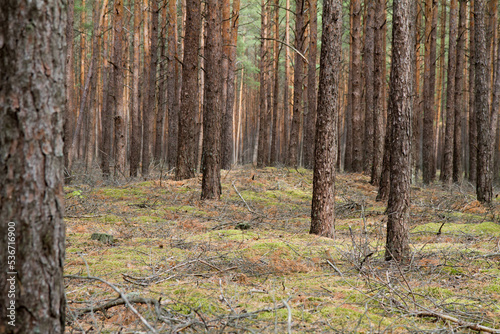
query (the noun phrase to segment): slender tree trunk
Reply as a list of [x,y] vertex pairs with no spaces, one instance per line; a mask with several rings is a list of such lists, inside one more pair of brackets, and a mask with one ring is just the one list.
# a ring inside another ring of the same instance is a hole
[[[63,171],[63,111],[65,107],[65,77],[66,37],[65,30],[68,26],[65,1],[53,0],[28,1],[21,0],[2,4],[0,19],[0,74],[0,185],[0,212],[2,233],[0,233],[0,256],[3,267],[0,274],[0,319],[0,333],[65,333],[65,299],[63,273],[65,246]],[[14,287],[16,292],[9,292]],[[68,44],[71,49],[71,39]],[[15,313],[14,319],[10,316]]]
[[273,135],[271,145],[270,164],[275,165],[279,159],[279,145],[278,147],[280,136],[280,121],[278,104],[279,98],[279,39],[280,39],[279,32],[279,0],[274,0],[273,12],[274,14],[274,37],[275,39],[273,45],[274,64],[273,69],[273,83],[274,81],[273,90]]
[[[348,65],[349,63],[348,72],[347,102],[346,109],[344,115],[345,131],[344,129],[345,135],[344,134],[345,142],[344,165],[344,171],[352,171],[353,153],[353,104],[352,100],[353,96],[352,91],[353,76],[354,74],[352,68],[353,59],[352,54],[353,56],[352,50],[354,41],[353,39],[353,35],[351,32],[353,29],[353,6],[354,2],[350,1],[349,22],[349,39],[350,43],[349,56]],[[385,59],[384,62],[385,65]]]
[[124,82],[123,71],[124,66],[123,61],[123,33],[124,7],[123,0],[114,0],[114,29],[113,52],[113,68],[111,81],[114,81],[114,90],[112,93],[112,103],[115,133],[114,140],[115,153],[114,176],[116,179],[120,174],[124,176],[126,165],[126,124],[125,111],[123,97]]
[[478,145],[477,150],[477,187],[476,189],[478,201],[485,203],[491,203],[492,197],[491,149],[490,122],[489,96],[490,98],[490,76],[488,56],[486,18],[487,0],[475,0],[474,7],[475,35],[474,33],[475,51],[475,107],[478,137],[477,138]]
[[457,59],[456,54],[457,53],[456,46],[458,31],[458,0],[451,0],[450,13],[450,30],[449,37],[448,62],[446,108],[446,122],[445,143],[443,148],[444,158],[443,182],[446,184],[451,184],[453,173],[453,160],[455,120],[455,81],[456,73],[461,71],[461,69],[457,71],[456,62]]
[[208,0],[207,5],[207,37],[205,53],[206,61],[206,90],[203,123],[203,147],[202,170],[203,174],[201,199],[219,199],[221,194],[220,166],[221,152],[221,133],[222,105],[221,101],[222,91],[221,73],[222,51],[221,5],[218,0]]
[[149,94],[150,90],[149,86],[150,80],[150,73],[152,64],[151,59],[151,29],[150,27],[151,23],[150,8],[151,2],[156,0],[143,0],[143,24],[144,62],[141,95],[142,99],[142,127],[143,131],[142,142],[142,165],[141,172],[143,177],[146,178],[149,174],[149,169],[151,154],[150,148],[151,126],[150,126],[152,118],[150,112],[150,105]]
[[454,106],[455,110],[454,138],[453,159],[453,182],[460,182],[462,178],[462,161],[463,157],[462,138],[462,120],[465,108],[464,87],[465,48],[466,36],[466,24],[467,0],[460,0],[459,17],[459,23],[457,41],[457,56],[456,63],[455,86]]
[[268,87],[267,72],[267,65],[266,61],[268,50],[267,51],[268,41],[268,34],[267,30],[268,24],[268,16],[266,2],[267,1],[263,0],[261,2],[261,36],[260,57],[259,64],[260,72],[259,76],[260,86],[259,90],[260,102],[260,107],[259,114],[260,118],[259,127],[258,145],[257,166],[260,167],[264,167],[268,165],[269,157],[269,131],[270,125],[267,121],[269,117],[270,109],[269,104],[268,106],[267,92],[270,87]]
[[130,155],[130,177],[137,177],[141,156],[141,141],[142,133],[140,103],[139,81],[140,75],[139,76],[140,68],[140,30],[142,14],[142,0],[135,0],[134,7],[134,26],[133,57],[133,64],[132,95],[133,100],[132,105],[131,122],[132,120]]
[[[304,61],[301,55],[297,52],[295,52],[294,77],[294,89],[293,112],[293,116],[290,135],[289,151],[288,160],[288,165],[295,167],[298,167],[299,163],[300,121],[301,120],[303,91],[302,87],[303,83],[303,73]],[[304,0],[296,0],[296,18],[295,37],[296,35],[295,48],[302,54],[304,54],[305,38],[304,39],[305,30],[304,23],[305,9]]]
[[67,183],[71,183],[71,172],[72,162],[69,156],[69,148],[71,145],[72,136],[74,129],[74,125],[76,117],[76,106],[74,86],[74,62],[73,39],[74,7],[74,0],[68,0],[67,5],[67,25],[65,29],[65,33],[68,44],[66,52],[66,70],[65,75],[66,85],[66,101],[64,117],[64,138],[65,144],[63,149],[64,151],[64,174]]
[[162,26],[160,36],[160,50],[159,73],[158,103],[156,116],[156,128],[155,135],[156,133],[154,152],[154,157],[157,162],[163,163],[164,159],[164,141],[166,106],[166,80],[164,79],[165,69],[166,49],[166,32],[168,23],[167,10],[167,6],[163,5],[161,8],[161,18]]
[[436,53],[437,7],[437,0],[426,0],[425,7],[426,14],[425,23],[425,37],[424,82],[423,93],[424,105],[423,140],[423,150],[422,154],[423,162],[423,180],[426,185],[433,182],[435,178],[435,124],[434,126],[435,118],[435,96]]
[[385,37],[383,26],[385,25],[385,0],[377,0],[375,4],[375,20],[374,43],[374,81],[373,86],[374,92],[373,97],[374,115],[373,113],[374,131],[374,145],[373,161],[371,177],[371,184],[377,187],[380,183],[380,179],[382,171],[382,167],[384,147],[385,128],[384,127],[384,102],[383,100],[385,80],[384,76],[385,58],[385,53],[383,47],[383,41]]
[[[169,168],[175,167],[178,159],[178,151],[177,151],[179,131],[179,111],[176,107],[178,79],[177,64],[177,24],[176,1],[169,1],[168,5],[169,7],[168,47],[167,92],[168,114],[168,141],[167,160]],[[194,7],[189,9],[195,11],[197,7],[199,12],[199,4],[193,2]],[[186,25],[191,27],[191,21],[186,14]],[[184,175],[185,171],[184,169],[178,174],[177,170],[175,175]],[[186,36],[191,42],[192,36]],[[195,94],[197,88],[190,93]],[[186,177],[188,178],[195,174],[190,174]],[[201,26],[201,21],[197,24]],[[194,66],[194,64],[189,64],[190,66]],[[192,53],[197,51],[191,50]],[[182,93],[181,94],[181,101],[182,99]],[[193,171],[189,173],[195,173]],[[178,179],[180,176],[176,176]]]
[[365,22],[366,26],[364,48],[364,55],[363,60],[365,84],[365,110],[364,157],[363,169],[366,173],[371,172],[374,152],[374,72],[374,37],[375,1],[365,1],[366,11],[366,18]]
[[353,74],[352,79],[352,129],[353,133],[352,142],[352,172],[363,172],[363,143],[362,130],[363,124],[361,88],[361,51],[362,47],[361,30],[361,18],[362,14],[361,9],[361,0],[351,0],[352,8],[352,17],[353,23],[351,31],[352,37],[352,44],[351,48],[352,58],[352,69]]
[[445,131],[445,125],[446,113],[444,112],[446,99],[443,98],[445,89],[447,82],[445,79],[446,65],[446,36],[447,18],[447,0],[441,0],[441,14],[439,28],[440,36],[439,41],[440,46],[437,58],[438,63],[437,70],[436,95],[436,103],[437,113],[434,122],[436,125],[436,130],[435,135],[436,135],[434,152],[436,164],[434,166],[435,171],[438,165],[440,170],[440,180],[443,181],[444,172],[444,160],[441,153],[442,153],[444,145]]
[[[285,60],[284,62],[285,80],[283,96],[283,106],[284,128],[283,143],[282,148],[281,161],[284,162],[288,159],[288,153],[290,133],[290,96],[289,92],[290,82],[289,78],[290,76],[290,69],[289,65],[290,57],[290,51],[288,47],[285,47]],[[289,25],[290,19],[290,0],[286,0],[285,17],[285,44],[290,45]]]
[[[233,113],[235,102],[236,91],[235,87],[236,81],[236,60],[239,20],[240,4],[240,0],[233,0],[233,4],[231,18],[231,36],[229,58],[228,80],[227,95],[226,113]],[[235,146],[237,146],[238,136],[235,136],[235,139],[231,138],[233,142],[231,147],[233,159],[232,161],[235,163],[237,162],[236,157],[236,151]],[[236,132],[239,130],[240,118],[238,118],[238,124]],[[238,112],[240,112],[241,108],[238,108]],[[242,76],[243,79],[243,73]]]
[[475,0],[470,0],[469,36],[470,36],[469,45],[469,172],[468,176],[471,183],[475,183],[477,178],[477,128],[475,106],[475,65],[476,61],[475,40],[475,27],[474,10]]
[[221,168],[227,170],[231,169],[232,161],[232,134],[233,114],[233,110],[227,110],[228,88],[229,60],[231,49],[230,45],[231,41],[231,11],[230,0],[222,0],[222,43],[223,47],[222,62],[222,94],[221,105],[223,113],[222,119],[221,156]]
[[387,227],[387,238],[385,256],[386,260],[395,260],[399,262],[407,259],[410,252],[408,227],[410,215],[411,152],[411,119],[413,100],[413,73],[414,33],[412,28],[414,24],[415,4],[413,0],[393,0],[393,45],[390,81],[390,107],[392,115],[390,191],[387,209],[388,216]]
[[187,6],[185,34],[185,44],[183,61],[183,65],[181,101],[181,111],[182,117],[178,118],[179,139],[178,141],[176,179],[180,180],[194,177],[197,166],[197,153],[196,148],[197,144],[196,127],[196,115],[198,107],[198,51],[200,43],[201,23],[201,2],[198,0],[187,0]]
[[421,47],[422,43],[421,39],[422,17],[423,9],[421,0],[417,3],[416,30],[415,50],[416,54],[415,83],[414,91],[415,93],[413,113],[413,121],[412,128],[413,140],[412,155],[415,181],[417,181],[421,167],[421,158],[422,124],[422,110],[421,103],[422,105],[421,90]]
[[316,92],[316,70],[317,48],[317,4],[316,0],[309,0],[309,47],[307,77],[307,113],[304,118],[304,167],[311,169],[314,167],[314,152],[315,142],[314,138],[315,134],[316,116],[317,90]]
[[335,165],[337,150],[337,124],[340,101],[339,97],[341,57],[342,6],[340,0],[324,0],[323,5],[323,24],[322,45],[320,57],[320,70],[318,104],[316,125],[315,166],[313,180],[313,194],[311,214],[311,224],[310,233],[328,237],[334,237],[335,209]]

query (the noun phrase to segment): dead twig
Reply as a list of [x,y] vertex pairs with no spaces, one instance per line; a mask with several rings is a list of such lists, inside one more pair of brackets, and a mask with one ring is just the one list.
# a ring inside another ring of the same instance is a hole
[[[89,307],[77,309],[75,311],[78,315],[82,315],[86,313],[94,312],[99,311],[104,311],[108,309],[113,307],[127,304],[124,299],[120,298],[115,299],[102,304],[95,307]],[[128,299],[128,303],[145,304],[150,304],[154,305],[157,312],[159,311],[159,305],[158,301],[151,298],[145,298],[137,296],[136,297],[132,297]]]
[[125,294],[113,284],[105,280],[98,277],[87,276],[83,276],[65,275],[64,278],[73,279],[81,279],[94,280],[99,281],[107,285],[117,292],[123,300],[124,302],[127,306],[141,321],[150,331],[156,334],[157,332],[155,328],[150,325],[147,321],[133,306],[129,301]]
[[481,332],[494,333],[500,333],[500,329],[497,329],[476,324],[472,323],[468,323],[457,318],[444,314],[436,312],[430,311],[422,311],[424,312],[419,312],[411,314],[410,315],[418,317],[434,317],[439,318],[443,320],[452,322],[466,328]]
[[234,182],[233,180],[232,185],[233,187],[240,198],[244,203],[246,206],[249,212],[254,213],[252,214],[256,214],[256,212],[251,209],[248,204],[237,189],[234,183]]

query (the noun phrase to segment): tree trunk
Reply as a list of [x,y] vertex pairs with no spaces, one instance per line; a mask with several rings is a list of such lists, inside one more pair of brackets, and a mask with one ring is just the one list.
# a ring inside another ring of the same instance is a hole
[[363,130],[363,117],[361,89],[361,51],[362,47],[361,30],[361,0],[352,0],[352,30],[351,28],[352,40],[351,50],[352,56],[352,89],[351,93],[352,95],[352,137],[352,165],[351,172],[363,172]]
[[387,209],[388,215],[385,260],[395,260],[399,262],[407,259],[410,253],[408,227],[410,212],[411,153],[411,119],[413,100],[412,88],[413,82],[413,71],[414,33],[411,28],[414,24],[415,3],[411,0],[394,0],[393,7],[393,45],[390,81],[390,106],[392,117],[390,189],[389,199]]
[[[201,23],[201,4],[200,0],[187,0],[187,5],[185,35],[185,46],[184,50],[182,74],[181,111],[182,117],[178,117],[178,143],[177,158],[176,179],[179,180],[191,178],[195,176],[197,165],[197,145],[196,116],[198,109],[198,51],[200,43]],[[173,86],[173,80],[169,83]]]
[[320,70],[318,104],[316,125],[315,166],[313,180],[313,190],[310,233],[328,237],[334,237],[335,209],[335,166],[337,150],[337,123],[340,104],[339,97],[341,57],[342,6],[340,0],[324,0],[323,5],[323,24],[322,45],[320,57]]
[[[168,139],[167,160],[169,168],[176,168],[176,163],[179,158],[177,149],[178,145],[179,127],[179,112],[176,101],[177,99],[178,80],[177,61],[177,24],[176,1],[168,1],[169,9],[168,45],[167,93],[168,113]],[[176,179],[181,177],[177,175],[185,175],[187,179],[194,175],[194,171],[188,172],[192,174],[186,175],[184,166],[179,174],[176,169]],[[191,26],[191,22],[186,13],[186,28]],[[192,36],[186,34],[185,38],[191,43]],[[192,4],[200,10],[199,4],[195,2]],[[198,87],[190,93],[196,94]],[[190,8],[190,10],[196,11],[196,8]],[[198,26],[202,25],[200,20]],[[195,64],[190,65],[195,67]],[[186,119],[190,121],[187,116]],[[195,52],[193,49],[191,52]],[[184,71],[184,66],[182,70]]]
[[458,33],[458,0],[451,0],[450,13],[450,30],[449,37],[448,60],[447,86],[446,107],[446,122],[445,143],[443,149],[444,157],[444,170],[442,170],[443,175],[442,179],[445,184],[451,184],[453,173],[453,162],[455,119],[455,81],[456,73],[460,72],[461,68],[457,71],[456,63],[457,59],[456,54],[456,45]]
[[[72,162],[69,158],[69,148],[71,145],[72,136],[74,129],[74,125],[76,118],[76,106],[74,86],[74,54],[72,42],[68,42],[68,45],[66,49],[66,70],[65,75],[66,85],[66,101],[64,117],[64,140],[66,144],[64,146],[64,175],[67,183],[71,183],[71,176]],[[66,41],[73,41],[74,5],[74,0],[68,0],[67,5],[67,25],[65,29]]]
[[310,18],[309,25],[309,48],[307,78],[307,113],[304,118],[304,166],[309,169],[313,169],[314,165],[315,130],[316,120],[316,105],[317,101],[316,80],[317,39],[317,0],[309,0],[309,14]]
[[463,157],[462,142],[462,120],[464,113],[465,106],[464,89],[464,78],[465,56],[466,26],[467,0],[460,0],[459,17],[459,22],[457,42],[457,56],[456,63],[455,86],[454,106],[455,110],[454,138],[453,159],[453,182],[460,182],[462,178],[462,161]]
[[131,120],[132,122],[130,152],[130,177],[137,177],[141,156],[141,141],[142,133],[140,105],[139,79],[140,65],[140,29],[142,14],[142,5],[141,7],[142,0],[135,0],[134,7],[134,21],[133,62],[132,98],[133,100],[132,105]]
[[422,154],[423,162],[423,182],[426,184],[433,182],[435,178],[435,128],[434,124],[435,120],[435,96],[436,54],[436,39],[437,17],[437,0],[426,0],[425,7],[426,14],[425,23],[425,42],[424,77],[423,98],[424,110],[423,133],[423,150]]
[[[285,59],[284,64],[285,80],[283,96],[283,112],[284,122],[282,151],[281,158],[282,162],[285,162],[288,158],[288,153],[290,133],[290,97],[289,90],[290,82],[289,78],[290,74],[290,69],[289,65],[290,57],[290,51],[287,46],[285,49]],[[285,44],[290,45],[289,27],[290,15],[290,0],[286,0],[285,17]]]
[[423,9],[419,2],[417,7],[416,26],[416,32],[415,49],[416,55],[415,82],[414,91],[415,96],[414,101],[412,130],[413,140],[412,155],[415,181],[417,181],[421,167],[421,157],[422,123],[422,109],[421,105],[422,101],[421,96],[421,50],[422,40],[421,42],[422,15]]
[[221,152],[221,131],[222,109],[221,97],[222,89],[221,75],[222,49],[221,8],[221,3],[217,0],[208,0],[207,5],[207,38],[205,51],[206,63],[206,90],[203,123],[203,147],[202,170],[203,174],[201,199],[219,199],[221,194],[220,166]]
[[476,47],[475,52],[475,107],[478,137],[477,138],[477,185],[476,189],[478,201],[485,203],[491,203],[492,197],[491,149],[490,124],[490,111],[489,107],[490,87],[490,77],[489,64],[487,50],[486,18],[487,0],[475,0],[474,7],[474,15],[475,27],[474,42]]
[[278,147],[280,136],[280,121],[278,104],[279,98],[279,55],[280,51],[279,44],[279,0],[274,0],[273,12],[274,14],[274,33],[273,54],[274,55],[273,78],[274,85],[273,86],[273,102],[272,106],[273,110],[273,133],[271,145],[270,164],[275,165],[279,159],[279,145]]
[[366,11],[366,24],[364,48],[363,55],[364,53],[363,60],[365,84],[365,121],[364,144],[364,158],[363,169],[366,173],[371,172],[374,152],[374,81],[374,31],[375,1],[365,1]]
[[294,167],[298,167],[299,163],[300,121],[301,123],[302,105],[303,91],[302,87],[303,83],[303,73],[304,61],[302,57],[298,52],[299,52],[303,55],[305,43],[304,34],[305,34],[304,23],[305,9],[304,0],[296,0],[296,21],[295,34],[296,38],[295,43],[295,48],[299,51],[295,53],[294,76],[294,89],[293,112],[293,116],[290,135],[289,151],[288,160],[288,165]]
[[126,160],[126,123],[123,96],[124,83],[123,70],[124,66],[123,61],[123,31],[124,7],[123,0],[114,0],[114,29],[113,52],[113,67],[111,81],[114,81],[114,90],[112,93],[112,101],[111,99],[113,114],[115,131],[114,154],[115,152],[114,177],[116,178],[120,175],[125,176]]
[[[233,4],[231,18],[232,22],[231,27],[231,36],[230,47],[229,60],[228,79],[227,96],[226,113],[233,113],[235,101],[236,93],[235,85],[236,83],[236,63],[238,31],[239,23],[240,0],[233,0]],[[235,136],[235,139],[231,138],[233,142],[231,148],[232,152],[231,153],[233,157],[232,160],[236,164],[236,152],[235,147],[237,144],[238,136]],[[237,129],[239,129],[240,119],[238,118],[238,123]]]
[[229,61],[231,46],[230,48],[231,38],[231,11],[230,0],[222,0],[222,43],[223,47],[222,62],[222,94],[221,105],[223,114],[222,118],[221,157],[221,168],[227,170],[231,169],[232,161],[232,136],[233,110],[227,110],[228,86]]
[[266,61],[268,50],[267,51],[268,39],[268,34],[267,30],[268,22],[268,16],[266,2],[263,0],[261,2],[261,38],[260,55],[259,66],[260,72],[259,77],[260,85],[259,89],[260,103],[259,117],[260,115],[259,130],[258,144],[257,167],[264,167],[268,165],[269,157],[269,131],[270,125],[267,121],[269,117],[270,110],[270,106],[268,105],[267,92],[270,87],[268,87],[267,72],[267,65]]
[[474,0],[470,0],[469,37],[470,35],[469,46],[469,172],[468,176],[471,183],[475,183],[477,178],[477,128],[475,106],[475,65],[476,61],[475,40],[475,35]]
[[167,6],[161,6],[161,15],[162,25],[160,37],[160,50],[159,73],[158,103],[156,116],[156,128],[155,135],[156,133],[154,152],[155,161],[163,163],[164,161],[164,145],[165,141],[164,137],[165,127],[166,103],[166,80],[164,79],[165,69],[166,49],[166,32],[168,23],[167,10]]
[[63,113],[65,106],[65,70],[67,18],[65,1],[53,0],[28,1],[21,0],[3,4],[0,16],[0,74],[0,120],[0,214],[3,230],[0,234],[0,255],[3,265],[0,275],[0,304],[0,333],[64,333],[65,321],[65,300],[63,274],[65,231],[63,220],[64,205],[63,176]]
[[374,112],[373,116],[374,126],[374,149],[372,170],[370,183],[375,186],[379,186],[382,169],[384,146],[385,129],[384,126],[384,102],[383,100],[385,80],[384,76],[385,58],[385,53],[383,47],[383,41],[385,37],[383,26],[385,25],[385,0],[377,0],[375,4],[375,21],[374,44],[374,82],[373,87],[374,91],[373,100]]

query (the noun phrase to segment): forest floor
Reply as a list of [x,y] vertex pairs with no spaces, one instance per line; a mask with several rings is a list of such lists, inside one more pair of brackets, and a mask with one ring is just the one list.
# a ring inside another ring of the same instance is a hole
[[[479,205],[470,183],[446,188],[437,183],[431,186],[412,185],[410,234],[412,254],[410,262],[404,265],[383,261],[386,223],[385,203],[375,201],[377,189],[369,184],[369,177],[359,174],[337,174],[336,235],[334,239],[309,235],[312,171],[281,168],[254,169],[250,167],[241,167],[232,171],[222,171],[222,197],[220,201],[200,201],[201,176],[185,181],[172,181],[171,175],[157,173],[149,180],[105,184],[98,177],[84,176],[65,189],[67,241],[65,271],[66,278],[67,314],[67,333],[150,333],[152,328],[159,333],[467,333],[484,326],[483,331],[500,329],[500,198],[490,207]],[[114,236],[113,242],[105,243],[90,238],[93,233],[106,233]],[[91,276],[99,279],[84,279],[79,276]]]

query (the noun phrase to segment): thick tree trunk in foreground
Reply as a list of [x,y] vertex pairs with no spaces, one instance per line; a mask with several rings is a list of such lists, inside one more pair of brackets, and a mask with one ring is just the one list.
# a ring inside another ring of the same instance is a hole
[[184,50],[181,99],[181,115],[183,116],[178,118],[178,143],[177,158],[176,179],[180,180],[194,177],[197,166],[197,145],[196,116],[198,109],[198,51],[200,42],[201,24],[201,4],[200,0],[187,0],[185,47]]
[[491,161],[490,113],[489,104],[491,78],[488,63],[486,28],[486,18],[487,0],[475,0],[474,7],[475,35],[474,34],[475,50],[475,108],[477,127],[477,141],[478,145],[477,150],[477,184],[476,189],[478,201],[485,203],[490,203],[492,199],[492,184]]
[[392,111],[390,191],[387,209],[388,216],[387,227],[387,235],[385,259],[400,261],[405,260],[409,255],[409,237],[408,233],[411,169],[411,116],[413,101],[412,93],[413,77],[413,71],[414,34],[412,27],[414,23],[414,9],[413,0],[394,0],[393,15],[393,45],[390,81],[390,107]]
[[221,3],[217,0],[208,0],[207,7],[207,39],[205,51],[206,61],[206,87],[205,104],[203,122],[203,147],[202,170],[203,174],[201,199],[219,199],[221,194],[220,166],[221,152],[221,146],[220,142],[221,138],[222,103],[221,102],[222,84],[221,79],[222,43],[221,18]]
[[323,5],[323,24],[322,45],[320,57],[320,70],[318,104],[316,128],[315,163],[313,182],[313,191],[310,233],[328,237],[334,237],[335,207],[334,199],[335,195],[335,166],[337,150],[337,123],[340,104],[339,97],[339,77],[341,65],[341,46],[342,8],[340,0],[324,0]]
[[[0,257],[3,267],[0,274],[0,319],[0,333],[64,333],[65,319],[65,301],[63,275],[65,229],[63,221],[63,112],[65,105],[66,2],[57,0],[30,1],[17,0],[3,3],[0,18],[0,101],[0,203],[1,230],[0,237]],[[15,320],[9,317],[12,313],[8,308],[14,300]],[[15,286],[15,296],[11,299],[8,292]]]

